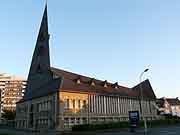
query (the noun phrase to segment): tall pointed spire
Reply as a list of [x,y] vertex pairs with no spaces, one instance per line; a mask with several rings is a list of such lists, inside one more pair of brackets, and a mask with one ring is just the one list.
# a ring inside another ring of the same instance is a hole
[[[47,10],[47,5],[46,3],[45,7],[42,20],[39,33],[38,38],[40,40],[41,40],[41,36],[44,36],[43,38],[48,37],[48,23]],[[42,34],[43,34],[44,35],[42,35]],[[37,43],[38,43],[38,42],[37,41]]]
[[47,6],[46,4],[45,8],[41,24],[37,40],[35,50],[33,56],[30,70],[29,74],[33,74],[37,72],[37,68],[40,67],[44,69],[45,70],[47,70],[47,68],[50,68],[50,64],[49,47],[49,40],[48,25],[47,10]]
[[42,20],[36,44],[34,52],[32,59],[31,65],[28,77],[27,87],[26,89],[25,98],[27,97],[31,97],[32,95],[32,93],[36,92],[36,89],[40,87],[44,84],[51,80],[53,78],[50,69],[50,64],[49,47],[49,41],[48,24],[47,9],[47,5],[46,3],[45,7]]

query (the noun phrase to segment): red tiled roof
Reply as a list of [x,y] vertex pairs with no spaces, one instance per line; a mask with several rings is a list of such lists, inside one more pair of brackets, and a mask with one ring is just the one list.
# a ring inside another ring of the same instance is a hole
[[[116,94],[124,96],[128,96],[128,91],[131,89],[123,86],[119,86],[119,84],[117,89],[114,88],[112,83],[107,82],[107,87],[104,87],[104,81],[102,81],[92,78],[81,75],[65,71],[60,69],[52,68],[51,67],[52,72],[56,75],[62,77],[63,77],[63,81],[62,88],[60,89],[64,90],[68,90],[84,92],[107,94]],[[92,79],[95,84],[95,86],[92,86],[91,83]],[[80,79],[80,84],[77,84],[76,80],[79,79]]]
[[[65,71],[60,69],[55,68],[51,68],[52,71],[56,76],[63,77],[63,82],[61,88],[61,90],[65,91],[84,92],[92,93],[96,94],[111,95],[116,95],[130,97],[139,97],[139,85],[138,85],[133,88],[129,88],[127,87],[121,86],[116,83],[117,88],[114,87],[115,84],[110,83],[106,81],[103,81],[88,77],[70,72]],[[155,99],[155,95],[153,91],[149,81],[147,79],[144,83],[143,81],[142,83],[144,94],[144,98]],[[93,86],[91,85],[92,79],[95,84],[95,86]],[[77,83],[77,79],[80,79],[80,84]],[[104,87],[104,83],[108,84],[107,85],[107,87]]]
[[[43,87],[36,90],[36,93],[31,93],[32,96],[29,98],[24,98],[17,103],[23,102],[27,100],[31,100],[31,99],[40,97],[57,92],[58,91],[76,92],[85,93],[96,94],[114,96],[131,97],[136,98],[140,98],[140,84],[139,84],[132,88],[130,88],[123,86],[118,85],[118,83],[115,83],[113,84],[106,81],[103,81],[88,77],[70,72],[55,68],[51,68],[51,70],[54,76],[54,78],[52,81],[45,85]],[[143,95],[144,99],[156,99],[156,97],[154,93],[150,83],[149,80],[145,80],[145,81],[141,83],[141,84],[143,91]],[[77,80],[80,79],[80,84],[77,83]],[[90,85],[92,84],[92,80],[93,81],[95,85]],[[104,87],[104,85],[106,82],[107,87]],[[57,80],[56,78],[57,76]]]
[[140,91],[142,87],[143,92],[144,93],[142,93],[144,98],[151,99],[156,99],[156,96],[148,79],[146,80],[132,88],[135,92],[136,94],[140,95]]

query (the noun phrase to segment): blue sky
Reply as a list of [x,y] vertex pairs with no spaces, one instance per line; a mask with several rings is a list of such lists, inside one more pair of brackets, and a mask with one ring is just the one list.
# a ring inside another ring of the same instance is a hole
[[[149,79],[155,92],[158,97],[166,96],[171,97],[176,97],[180,96],[180,60],[179,62],[180,54],[180,0],[175,0],[171,1],[167,0],[108,0],[69,0],[63,1],[57,0],[49,1],[48,6],[49,24],[51,56],[51,62],[52,66],[64,69],[96,78],[101,79],[106,79],[111,82],[119,81],[119,84],[131,87],[139,83],[139,75],[146,67],[150,68],[149,72],[144,75],[143,79]],[[7,0],[1,1],[0,8],[0,59],[0,71],[22,76],[27,77],[32,55],[36,40],[40,24],[45,3],[45,0]]]

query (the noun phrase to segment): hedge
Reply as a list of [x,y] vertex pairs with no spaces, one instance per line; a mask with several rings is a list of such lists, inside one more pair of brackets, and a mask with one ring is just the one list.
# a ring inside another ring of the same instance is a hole
[[[128,121],[123,121],[125,122],[113,122],[101,124],[90,124],[76,125],[72,127],[72,131],[87,131],[108,129],[116,129],[129,128],[130,125]],[[157,120],[147,121],[147,126],[150,127],[163,126],[167,125],[171,125],[180,124],[180,119],[165,119],[161,120]],[[140,121],[138,125],[138,127],[142,127],[144,126],[144,122],[142,121]]]

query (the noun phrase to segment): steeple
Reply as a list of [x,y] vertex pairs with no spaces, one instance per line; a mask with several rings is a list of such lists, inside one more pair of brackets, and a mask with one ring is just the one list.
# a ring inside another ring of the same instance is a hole
[[35,50],[33,56],[30,70],[29,74],[32,74],[37,73],[37,70],[48,70],[46,69],[50,68],[50,64],[49,47],[49,40],[48,25],[47,10],[47,6],[46,4],[45,8],[41,24],[37,40]]
[[45,84],[49,81],[52,80],[53,76],[50,69],[50,64],[49,47],[49,41],[48,24],[47,9],[47,5],[46,3],[45,7],[42,20],[41,23],[39,32],[34,52],[32,59],[31,66],[29,72],[27,83],[26,93],[25,94],[25,98],[27,97],[31,97],[34,92],[36,92],[36,90],[44,84]]

